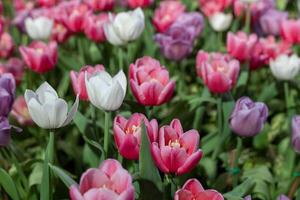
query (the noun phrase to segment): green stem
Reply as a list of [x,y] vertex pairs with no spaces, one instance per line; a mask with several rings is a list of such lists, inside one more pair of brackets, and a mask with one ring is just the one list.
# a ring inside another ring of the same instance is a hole
[[95,141],[98,141],[99,139],[97,128],[96,119],[96,111],[95,107],[91,104],[90,103],[91,111],[91,115],[93,127],[93,136]]
[[246,33],[250,33],[251,19],[251,13],[250,4],[248,4],[246,10],[246,20],[244,30]]
[[122,70],[123,70],[123,66],[124,68],[123,64],[124,66],[123,59],[123,50],[120,46],[118,49],[119,66],[119,69]]
[[292,115],[292,111],[291,109],[292,105],[290,95],[289,83],[288,82],[284,82],[284,88],[285,100],[286,108],[288,117],[289,119]]
[[109,122],[111,118],[111,113],[109,112],[105,112],[105,116],[104,129],[104,150],[106,154],[106,158],[108,156],[109,146],[110,141],[109,126],[110,126]]
[[222,99],[221,95],[218,99],[217,106],[217,113],[218,127],[218,131],[219,135],[222,135],[222,131],[223,127],[222,122],[223,121],[222,116]]
[[236,185],[237,187],[238,182],[239,174],[234,172],[236,171],[235,169],[238,169],[238,161],[240,157],[242,148],[242,139],[243,138],[239,137],[237,139],[237,146],[235,155],[234,168],[233,172],[234,171],[233,175],[234,177],[233,185],[234,189]]

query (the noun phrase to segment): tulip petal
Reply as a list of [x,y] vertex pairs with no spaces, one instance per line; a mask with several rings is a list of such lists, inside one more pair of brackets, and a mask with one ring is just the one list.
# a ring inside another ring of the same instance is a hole
[[202,192],[197,195],[195,199],[198,200],[224,200],[223,196],[218,192],[214,190],[207,190],[203,192]]
[[152,157],[156,164],[156,165],[162,172],[167,173],[169,172],[169,170],[163,161],[161,155],[160,149],[158,148],[158,144],[155,142],[151,144],[151,151]]
[[38,96],[39,100],[42,104],[46,101],[48,100],[45,96],[45,94],[48,94],[48,98],[52,95],[54,97],[58,98],[58,96],[56,92],[48,82],[44,82],[36,91],[36,95]]
[[199,134],[197,130],[190,130],[186,132],[185,132],[180,139],[180,144],[186,149],[188,154],[190,155],[198,149],[199,142],[199,138],[200,138]]
[[139,146],[137,138],[132,135],[133,134],[127,134],[123,139],[123,141],[121,145],[119,146],[119,150],[121,155],[128,159],[137,160],[138,160],[139,156]]
[[180,167],[178,169],[176,174],[179,175],[181,175],[188,172],[194,168],[200,160],[202,157],[202,152],[203,151],[199,150],[195,152],[187,158],[186,162]]
[[134,192],[134,187],[130,186],[129,188],[121,193],[117,200],[134,200],[134,195],[135,197]]
[[127,188],[131,186],[132,182],[132,180],[131,176],[128,172],[127,170],[123,169],[119,169],[112,175],[111,180],[112,183],[111,188],[114,191],[119,194],[126,190]]
[[47,112],[44,114],[48,115],[49,122],[52,129],[58,128],[63,124],[66,119],[68,110],[68,106],[66,102],[62,99],[59,99],[58,97],[58,99],[51,101],[48,100],[44,105],[43,103],[43,109]]
[[84,199],[87,200],[117,200],[118,196],[116,193],[108,189],[104,188],[97,189],[95,188],[87,191],[84,195]]
[[123,168],[119,162],[117,160],[113,159],[107,159],[103,162],[102,162],[101,166],[98,168],[105,173],[110,177],[118,170]]
[[120,70],[117,75],[116,74],[113,78],[113,82],[116,81],[118,81],[122,88],[124,92],[124,96],[126,95],[127,85],[127,81],[126,76],[123,71],[124,70]]
[[173,95],[173,94],[175,87],[175,81],[170,81],[164,88],[161,92],[158,99],[158,103],[159,105],[164,103],[170,100]]
[[95,168],[90,168],[92,169],[88,169],[85,173],[83,173],[80,180],[79,189],[82,194],[86,193],[89,189],[94,188],[100,188],[109,183],[110,181],[108,176],[100,170]]
[[47,113],[39,102],[34,98],[32,98],[27,105],[30,115],[35,123],[42,128],[51,128],[49,119]]
[[73,119],[78,109],[79,103],[79,94],[78,96],[77,94],[76,99],[73,105],[67,115],[66,119],[62,125],[63,126],[65,126],[70,123]]
[[204,189],[200,182],[197,179],[193,178],[195,179],[190,179],[186,182],[182,188],[186,190],[190,191],[195,195],[199,193],[204,191]]
[[78,186],[74,185],[72,185],[69,190],[69,195],[71,200],[85,200],[81,194],[78,188]]
[[38,99],[38,96],[35,94],[37,93],[35,93],[31,90],[26,89],[25,92],[24,97],[27,105],[32,98]]

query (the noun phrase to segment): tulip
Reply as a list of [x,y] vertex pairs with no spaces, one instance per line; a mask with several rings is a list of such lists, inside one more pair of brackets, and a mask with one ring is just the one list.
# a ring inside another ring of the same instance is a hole
[[300,60],[298,56],[294,54],[294,55],[289,56],[287,55],[281,55],[279,56],[275,59],[270,61],[270,68],[272,73],[277,79],[282,80],[290,80],[294,79],[297,74],[299,73],[300,67]]
[[48,72],[54,68],[57,62],[58,53],[57,48],[57,44],[54,42],[50,42],[48,45],[42,42],[38,41],[33,41],[28,47],[22,46],[19,48],[21,55],[23,59],[26,64],[32,71],[40,73]]
[[110,13],[109,17],[109,21],[104,25],[104,32],[107,39],[111,44],[116,45],[123,45],[138,38],[142,33],[144,29],[145,25],[144,19],[144,15],[143,11],[139,8],[138,8],[133,11],[125,12],[118,13],[114,18]]
[[127,0],[127,2],[130,8],[134,8],[143,7],[141,8],[147,7],[153,3],[153,0]]
[[247,195],[249,196],[244,197],[244,200],[252,200],[252,199],[251,195]]
[[11,113],[18,122],[19,124],[24,125],[29,125],[33,124],[33,122],[30,116],[28,108],[24,97],[23,96],[19,96],[15,101],[13,105]]
[[94,67],[90,66],[86,66],[80,69],[80,70],[78,73],[72,70],[71,69],[70,76],[72,82],[73,90],[76,95],[79,95],[79,98],[82,100],[88,100],[88,96],[85,81],[85,73],[87,73],[89,77],[97,73],[105,70],[103,65],[97,65]]
[[133,94],[136,99],[140,104],[150,106],[160,105],[169,101],[173,94],[175,87],[175,81],[169,79],[169,73],[165,67],[160,65],[159,61],[147,56],[146,56],[139,59],[133,64],[130,65],[129,74],[130,82],[130,86]]
[[211,16],[215,14],[215,13],[222,12],[228,7],[232,4],[232,0],[208,0],[210,1],[204,0],[199,0],[199,6],[202,11],[205,15],[210,17]]
[[293,44],[297,44],[300,43],[300,19],[296,20],[286,20],[281,23],[281,29],[280,34],[281,36],[284,40]]
[[197,55],[196,62],[196,68],[198,76],[203,79],[204,83],[208,88],[211,92],[218,93],[224,93],[229,91],[233,88],[236,83],[239,73],[240,69],[240,65],[238,61],[234,59],[231,59],[228,55],[224,55],[219,53],[212,53],[210,54],[203,51],[199,51]]
[[66,15],[64,17],[64,21],[69,30],[75,33],[76,33],[80,32],[84,30],[84,26],[83,25],[85,16],[88,10],[88,6],[85,4],[78,4],[80,3],[74,5],[70,5],[66,11]]
[[119,73],[112,78],[107,72],[103,71],[94,74],[89,78],[86,71],[85,77],[85,81],[88,97],[91,103],[98,108],[103,110],[110,111],[114,111],[120,108],[125,97],[126,93],[127,86],[127,82],[126,77],[122,69]]
[[107,159],[101,164],[99,168],[92,168],[83,173],[81,177],[79,186],[75,185],[71,185],[69,192],[71,200],[86,200],[90,199],[107,200],[134,200],[134,188],[132,184],[132,178],[126,169],[124,169],[118,161],[113,159]]
[[7,73],[11,73],[14,77],[15,80],[18,85],[22,80],[24,72],[24,64],[22,60],[18,58],[13,58],[15,57],[11,58],[5,63],[4,64],[0,64],[0,74]]
[[11,55],[11,54],[13,51],[14,47],[14,43],[13,39],[9,33],[8,33],[5,32],[0,35],[0,58],[6,58]]
[[37,0],[37,4],[38,2],[39,6],[44,7],[51,7],[55,5],[56,4],[56,0]]
[[180,121],[177,119],[173,119],[170,125],[164,126],[159,130],[159,141],[151,143],[151,153],[156,165],[162,172],[167,173],[174,173],[177,175],[181,175],[186,173],[192,170],[197,164],[200,160],[202,156],[202,152],[199,148],[198,150],[199,140],[200,137],[198,131],[194,130],[190,130],[184,133]]
[[134,113],[128,120],[120,115],[117,115],[114,120],[113,131],[114,129],[114,137],[116,145],[121,155],[126,158],[132,160],[138,160],[139,156],[141,141],[141,126],[143,122],[146,126],[147,134],[151,143],[157,141],[158,131],[158,122],[154,119],[149,122],[147,118],[142,114],[138,113]]
[[27,89],[24,96],[30,115],[33,121],[40,127],[46,129],[54,129],[62,127],[67,125],[71,122],[75,115],[77,111],[79,100],[78,95],[75,102],[72,107],[68,113],[68,105],[65,100],[59,98],[55,90],[45,81],[35,92]]
[[0,147],[3,146],[7,146],[10,142],[11,138],[10,131],[11,127],[7,118],[0,116]]
[[160,2],[159,7],[155,10],[153,19],[153,23],[155,27],[158,32],[163,32],[167,31],[169,27],[173,24],[180,15],[184,13],[185,9],[185,7],[180,1],[174,0],[167,0],[169,1],[164,1]]
[[282,194],[283,195],[278,196],[277,199],[278,200],[290,200],[289,197],[286,196]]
[[276,36],[279,35],[280,31],[281,25],[284,21],[288,19],[288,14],[287,12],[283,12],[273,9],[271,9],[261,16],[259,22],[262,30],[265,35],[272,35]]
[[220,12],[219,12],[209,17],[209,22],[212,27],[215,31],[221,32],[227,30],[231,24],[232,20],[232,14],[227,14]]
[[8,73],[6,73],[1,75],[0,76],[0,116],[3,117],[7,117],[9,113],[11,110],[13,104],[15,93],[16,88],[15,81],[12,75]]
[[291,142],[293,147],[296,152],[300,154],[300,115],[299,115],[292,117],[292,133]]
[[198,200],[224,200],[223,196],[220,193],[215,190],[210,189],[206,191],[198,180],[193,178],[194,179],[191,179],[187,180],[181,189],[177,190],[174,196],[174,200],[189,200],[193,199]]
[[33,19],[29,17],[25,19],[25,26],[27,34],[33,39],[36,40],[44,40],[48,39],[51,33],[53,25],[53,20],[43,16]]
[[256,44],[251,55],[250,62],[250,69],[254,70],[264,65],[269,65],[270,61],[270,60],[275,59],[280,55],[284,54],[289,55],[290,55],[292,51],[291,48],[291,44],[284,41],[278,42],[276,42],[276,40],[274,36],[270,36],[266,38],[260,38],[258,42]]
[[90,39],[96,42],[102,42],[106,40],[104,32],[104,25],[109,19],[108,14],[104,13],[100,13],[99,15],[94,15],[90,13],[91,14],[86,15],[84,23],[84,27],[85,27],[84,31],[86,36]]
[[65,42],[71,35],[71,31],[64,25],[61,23],[57,21],[55,21],[54,26],[53,25],[51,36],[51,40],[53,40],[59,43]]
[[115,0],[85,0],[85,1],[93,10],[97,11],[101,11],[112,10],[114,6],[115,2]]
[[233,112],[232,112],[229,120],[231,129],[238,135],[240,136],[249,137],[255,136],[257,134],[262,130],[263,126],[267,119],[268,115],[268,108],[264,103],[260,102],[254,102],[248,97],[241,97],[236,103]]
[[249,36],[245,33],[241,31],[235,34],[234,34],[230,32],[228,33],[227,38],[227,50],[230,55],[235,58],[242,62],[250,59],[251,53],[252,52],[254,47],[258,40],[258,39],[257,35],[253,34],[249,35]]

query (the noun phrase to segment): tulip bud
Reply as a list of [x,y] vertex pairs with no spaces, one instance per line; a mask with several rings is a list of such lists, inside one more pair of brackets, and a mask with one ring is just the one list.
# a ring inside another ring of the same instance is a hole
[[130,65],[129,73],[130,81],[130,86],[133,94],[136,99],[140,104],[144,105],[155,106],[160,105],[169,101],[173,94],[175,87],[175,81],[169,79],[169,73],[165,67],[160,65],[159,61],[154,59],[150,57],[145,56],[145,57],[138,59],[135,63]]
[[46,129],[54,129],[62,127],[68,125],[73,119],[77,111],[79,99],[77,95],[76,100],[68,113],[68,105],[65,100],[59,98],[55,90],[45,81],[35,92],[27,89],[24,96],[30,115],[33,121],[40,127]]
[[53,20],[43,16],[33,19],[29,17],[25,19],[25,26],[27,34],[33,39],[36,40],[44,40],[48,39],[51,33],[53,25]]
[[292,133],[291,142],[293,147],[296,152],[300,154],[300,115],[296,116],[295,115],[292,119]]
[[27,47],[22,45],[19,49],[22,57],[27,66],[34,72],[43,73],[47,72],[53,69],[55,66],[57,62],[58,53],[57,50],[57,46],[56,42],[51,42],[48,44],[38,41],[34,41]]
[[272,73],[277,79],[282,80],[290,80],[294,79],[296,75],[298,75],[300,68],[300,61],[299,57],[295,54],[290,56],[286,55],[282,55],[278,56],[275,60],[271,60],[270,63],[270,68]]
[[114,137],[116,145],[119,151],[122,156],[128,159],[137,160],[139,159],[139,155],[141,142],[141,132],[142,128],[141,127],[142,123],[144,123],[146,127],[147,134],[151,143],[156,141],[158,136],[158,125],[156,120],[154,119],[149,122],[147,118],[142,114],[138,113],[134,113],[128,120],[120,115],[116,115],[114,122]]
[[224,93],[230,91],[234,87],[238,77],[240,69],[240,63],[236,60],[231,58],[227,55],[222,54],[218,53],[207,53],[203,51],[199,51],[197,55],[196,66],[197,73],[199,77],[203,79],[204,83],[208,88],[211,92],[218,93]]
[[85,81],[88,97],[91,103],[98,108],[103,110],[110,111],[114,111],[120,108],[126,95],[127,83],[126,77],[122,69],[119,73],[112,78],[107,72],[103,71],[95,74],[90,77],[88,77],[87,71],[85,74]]
[[242,97],[236,102],[235,107],[231,115],[229,120],[231,129],[239,136],[250,137],[254,136],[260,132],[263,128],[263,126],[267,119],[268,115],[268,108],[264,103],[260,102],[254,102],[248,97]]
[[210,190],[205,190],[201,184],[197,179],[193,178],[186,181],[182,188],[176,191],[174,198],[174,200],[190,200],[194,199],[201,200],[224,200],[223,196],[217,191],[216,190],[208,189]]
[[226,30],[230,27],[232,20],[232,14],[227,14],[219,12],[209,17],[209,22],[212,27],[215,31],[221,32]]
[[0,117],[7,117],[9,113],[11,110],[13,103],[14,100],[16,87],[14,78],[13,77],[11,74],[6,73],[1,75],[0,76]]
[[19,124],[24,125],[29,125],[33,124],[33,122],[30,116],[28,108],[24,97],[23,96],[19,96],[15,101],[13,105],[12,111],[11,113],[18,122]]
[[70,76],[72,82],[73,90],[76,95],[79,95],[79,98],[82,100],[88,100],[88,96],[86,88],[85,79],[85,73],[87,73],[89,77],[96,74],[97,73],[105,70],[103,65],[97,65],[94,67],[90,66],[86,66],[80,69],[80,70],[78,73],[72,70],[71,69]]
[[75,185],[72,185],[69,190],[70,198],[72,200],[82,200],[86,199],[93,200],[128,200],[134,200],[134,187],[132,183],[132,178],[128,171],[122,167],[120,163],[116,160],[112,159],[108,159],[103,161],[99,168],[91,168],[86,171],[81,177],[79,186]]
[[145,25],[144,19],[144,15],[143,11],[139,8],[138,8],[133,11],[125,12],[118,13],[114,18],[110,13],[109,16],[109,20],[104,26],[104,32],[107,39],[111,44],[116,45],[124,45],[131,41],[132,41],[138,38],[142,33],[144,29]]
[[[184,133],[180,121],[177,119],[173,119],[170,125],[164,126],[159,130],[159,141],[151,143],[151,153],[156,165],[162,172],[167,173],[174,173],[177,175],[181,175],[187,173],[193,169],[198,163],[202,157],[202,150],[198,149],[200,134],[195,130],[190,130]],[[173,158],[180,158],[181,159],[175,159]]]

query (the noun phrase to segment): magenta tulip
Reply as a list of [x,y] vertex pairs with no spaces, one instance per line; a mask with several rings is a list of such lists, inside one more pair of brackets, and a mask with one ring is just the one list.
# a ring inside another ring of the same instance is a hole
[[224,93],[229,91],[233,88],[236,83],[239,74],[240,68],[240,64],[237,60],[230,58],[230,56],[218,53],[207,53],[203,51],[199,51],[197,55],[196,66],[197,73],[199,77],[203,79],[204,83],[208,88],[211,92],[218,93]]
[[92,168],[83,173],[81,177],[79,186],[75,185],[71,186],[69,191],[71,200],[134,200],[134,188],[132,184],[132,178],[128,171],[124,169],[118,161],[113,159],[107,159],[101,164],[99,168]]
[[177,175],[181,175],[187,173],[193,169],[198,163],[202,157],[202,150],[198,149],[200,136],[197,130],[190,130],[186,132],[183,131],[180,121],[177,119],[173,119],[170,125],[163,126],[159,131],[159,138],[158,143],[154,141],[151,145],[151,153],[156,165],[162,172],[167,173],[174,173]]
[[130,8],[136,8],[140,7],[144,8],[150,6],[153,2],[153,0],[127,0],[127,4],[128,4]]
[[13,51],[14,47],[14,43],[13,39],[9,33],[3,32],[0,36],[0,58],[6,58],[11,55],[11,54]]
[[299,44],[300,42],[300,19],[296,20],[292,20],[292,19],[290,20],[285,20],[285,21],[281,23],[281,30],[280,34],[283,40],[284,40],[290,43],[295,44]]
[[114,122],[114,137],[116,145],[121,155],[126,158],[132,160],[139,160],[139,154],[141,142],[141,127],[142,123],[145,123],[146,129],[147,134],[151,143],[156,141],[158,136],[158,125],[157,120],[153,119],[149,122],[147,118],[142,114],[138,113],[134,113],[128,120],[120,115],[116,115]]
[[165,67],[160,65],[159,61],[147,56],[146,56],[137,60],[135,63],[130,65],[129,74],[130,82],[130,86],[133,94],[138,102],[143,105],[151,106],[155,106],[160,105],[167,102],[172,98],[173,92],[175,88],[175,81],[169,79],[169,73]]
[[90,13],[85,16],[84,25],[85,28],[84,29],[85,35],[90,39],[96,42],[102,42],[106,40],[106,38],[104,32],[104,24],[109,21],[109,19],[108,14],[104,13],[100,13],[99,15],[95,15],[91,13]]
[[186,182],[181,189],[177,190],[174,197],[174,200],[224,200],[223,196],[218,192],[215,190],[210,189],[206,191],[198,180],[193,178],[186,181]]
[[112,10],[114,6],[115,2],[115,0],[87,0],[83,1],[85,2],[95,11],[101,11]]

